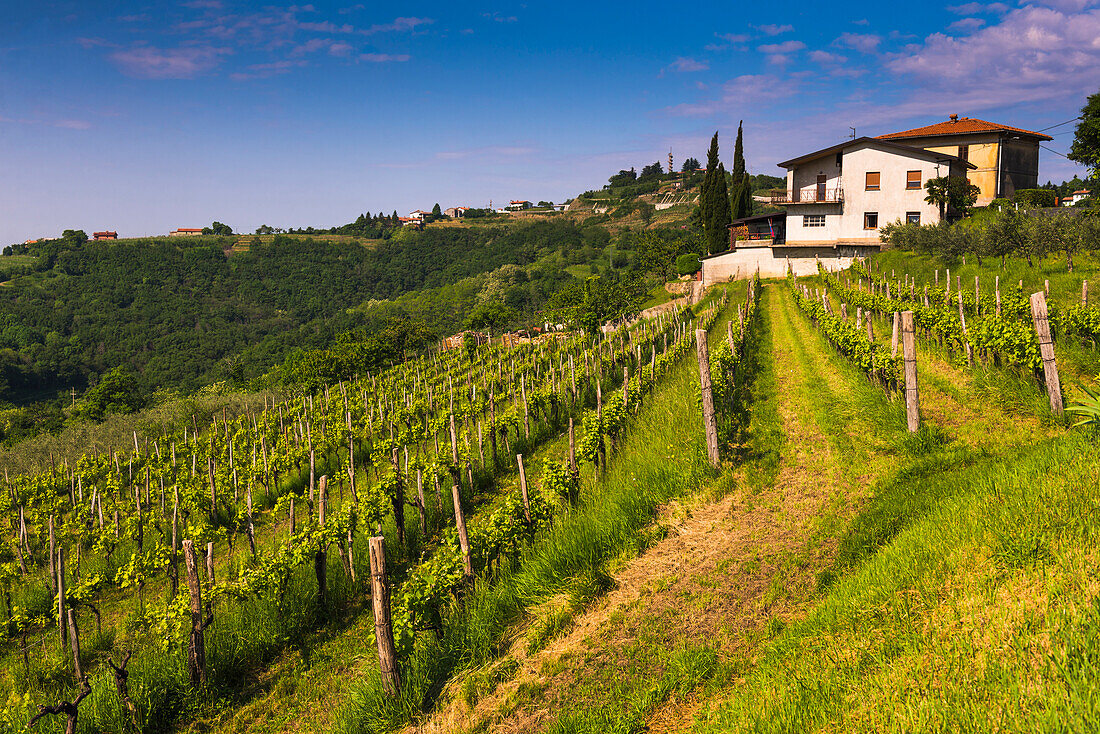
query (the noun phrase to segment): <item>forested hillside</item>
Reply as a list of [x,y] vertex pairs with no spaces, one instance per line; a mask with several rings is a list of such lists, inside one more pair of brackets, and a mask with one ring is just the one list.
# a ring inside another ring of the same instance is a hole
[[665,277],[676,254],[693,246],[689,233],[611,236],[605,229],[560,219],[468,227],[428,227],[422,231],[403,228],[381,243],[293,236],[162,238],[93,243],[74,236],[30,245],[26,253],[0,258],[0,278],[9,277],[0,288],[0,409],[13,403],[0,417],[0,440],[7,442],[44,430],[55,430],[76,412],[95,419],[117,399],[103,395],[96,406],[82,406],[81,397],[111,371],[134,397],[115,407],[131,408],[146,402],[158,390],[190,391],[221,380],[238,387],[257,387],[262,380],[303,379],[302,363],[318,350],[339,350],[328,377],[362,373],[399,361],[467,325],[498,330],[539,324],[555,315],[546,310],[556,292],[564,294],[553,303],[555,313],[584,297],[583,278],[607,273],[611,263],[603,252],[615,251],[613,282],[656,272],[654,283]]

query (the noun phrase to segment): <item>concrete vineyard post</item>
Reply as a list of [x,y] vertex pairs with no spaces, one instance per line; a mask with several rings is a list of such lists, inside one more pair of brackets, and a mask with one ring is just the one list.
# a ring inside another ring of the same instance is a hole
[[711,377],[709,366],[709,354],[707,344],[707,332],[703,329],[696,329],[697,352],[703,407],[703,417],[706,436],[708,458],[712,466],[719,467],[719,458],[716,417],[713,401]]
[[1059,415],[1063,413],[1063,402],[1059,378],[1051,335],[1046,300],[1044,292],[1037,292],[1031,296],[1030,301],[1032,317],[1038,340],[1047,391],[1052,411]]
[[919,400],[915,340],[915,331],[913,311],[906,311],[901,314],[902,343],[904,366],[904,371],[907,427],[909,432],[916,432],[920,425]]
[[374,536],[369,539],[369,549],[372,601],[372,606],[375,623],[375,634],[379,658],[381,676],[384,690],[391,696],[396,696],[400,693],[402,682],[398,666],[390,610],[390,592],[386,572],[384,541],[382,536]]

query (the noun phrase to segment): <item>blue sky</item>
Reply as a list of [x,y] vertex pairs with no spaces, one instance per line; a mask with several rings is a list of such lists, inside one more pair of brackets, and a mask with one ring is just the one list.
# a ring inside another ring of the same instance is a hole
[[[248,233],[259,226],[329,226],[349,222],[360,213],[507,202],[511,198],[560,200],[601,185],[615,170],[665,159],[671,146],[677,165],[688,155],[703,159],[709,136],[719,129],[728,166],[738,120],[745,120],[746,155],[751,172],[780,174],[774,163],[856,134],[874,135],[945,119],[953,112],[1035,130],[1071,120],[1100,84],[1100,0],[895,5],[881,2],[693,3],[356,3],[352,0],[281,5],[235,0],[136,1],[132,0],[2,0],[0,43],[0,245],[59,233],[63,228],[114,229],[129,237],[222,221]],[[1060,181],[1082,170],[1064,158],[1043,150],[1040,179]],[[1068,152],[1073,125],[1051,129],[1054,151]]]

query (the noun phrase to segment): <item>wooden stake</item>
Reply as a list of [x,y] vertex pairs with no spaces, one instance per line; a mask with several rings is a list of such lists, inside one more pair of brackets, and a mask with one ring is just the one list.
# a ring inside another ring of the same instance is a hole
[[920,426],[919,400],[917,368],[915,345],[915,331],[913,311],[906,311],[901,313],[902,346],[903,350],[907,427],[909,432],[916,432]]
[[400,692],[402,684],[397,658],[390,612],[390,592],[386,572],[384,541],[383,536],[373,536],[368,540],[370,564],[372,599],[372,606],[375,622],[375,631],[383,688],[391,696],[397,696]]
[[1058,373],[1048,317],[1046,299],[1043,292],[1037,292],[1031,296],[1030,301],[1033,322],[1039,343],[1047,391],[1052,411],[1061,416],[1064,409],[1059,377]]
[[703,407],[703,415],[707,446],[708,458],[712,466],[716,468],[719,466],[719,459],[717,427],[713,400],[706,329],[696,329],[697,352]]
[[467,578],[472,578],[473,574],[469,545],[464,513],[461,502],[459,483],[455,482],[452,486],[452,494],[456,523],[463,560],[464,573]]
[[74,672],[77,680],[83,680],[83,675],[78,630],[73,608],[67,609],[67,620],[69,635],[69,639],[73,658]]
[[193,687],[202,687],[206,685],[206,661],[204,641],[204,631],[214,617],[210,613],[204,621],[202,614],[202,595],[198,569],[198,562],[193,541],[186,538],[183,542],[183,548],[190,600],[191,629],[188,647],[188,667],[189,681]]
[[898,350],[899,336],[899,326],[900,316],[898,311],[893,313],[892,333],[891,342],[891,356],[896,358]]
[[526,523],[530,527],[532,522],[527,482],[525,472],[525,468],[522,454],[517,454],[517,462],[519,471],[520,485]]

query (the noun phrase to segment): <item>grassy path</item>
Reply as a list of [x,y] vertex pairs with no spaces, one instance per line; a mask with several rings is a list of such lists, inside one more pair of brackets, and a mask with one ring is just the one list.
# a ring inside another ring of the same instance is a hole
[[653,730],[671,730],[691,712],[700,696],[739,674],[758,646],[803,614],[816,595],[818,574],[828,567],[835,552],[837,532],[857,510],[872,483],[888,469],[892,441],[882,437],[879,422],[893,422],[897,408],[831,351],[803,318],[780,285],[766,287],[761,324],[761,372],[748,462],[733,471],[736,482],[724,481],[664,508],[656,533],[665,536],[636,558],[624,560],[611,570],[615,586],[598,604],[572,619],[566,632],[541,650],[527,652],[526,638],[516,642],[505,665],[507,680],[491,694],[451,708],[448,717],[434,719],[423,731],[479,729],[494,732],[632,730],[643,724]]

